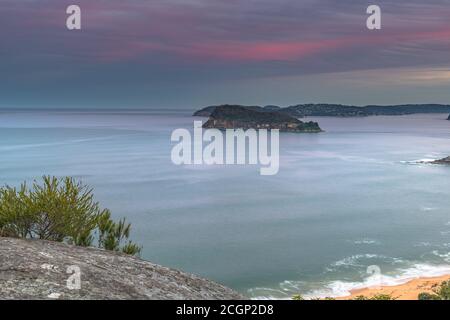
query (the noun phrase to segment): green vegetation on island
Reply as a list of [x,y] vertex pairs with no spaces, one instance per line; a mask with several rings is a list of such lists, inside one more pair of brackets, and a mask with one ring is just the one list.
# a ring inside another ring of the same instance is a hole
[[[264,112],[273,112],[285,114],[293,117],[300,118],[310,116],[322,116],[345,117],[358,117],[382,115],[405,115],[427,113],[450,113],[450,105],[434,104],[416,104],[394,105],[386,105],[382,106],[378,105],[356,106],[337,104],[299,104],[282,108],[277,106],[268,106],[264,107],[254,106],[240,106],[250,110]],[[210,116],[217,107],[226,106],[225,104],[220,106],[210,106],[194,112],[194,116]]]
[[215,108],[208,120],[203,126],[205,128],[230,129],[277,129],[284,132],[297,132],[314,133],[322,131],[317,122],[303,122],[286,114],[270,111],[265,111],[263,112],[236,105],[223,105]]

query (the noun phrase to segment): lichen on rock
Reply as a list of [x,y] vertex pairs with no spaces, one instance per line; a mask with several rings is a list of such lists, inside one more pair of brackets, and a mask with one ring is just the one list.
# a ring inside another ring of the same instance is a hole
[[[132,256],[115,252],[94,248],[73,246],[56,242],[37,240],[29,240],[6,238],[0,238],[0,299],[176,299],[198,299],[205,300],[244,299],[242,295],[222,285],[199,277],[151,263]],[[71,286],[74,277],[79,279],[79,286]],[[78,270],[78,275],[73,271]]]

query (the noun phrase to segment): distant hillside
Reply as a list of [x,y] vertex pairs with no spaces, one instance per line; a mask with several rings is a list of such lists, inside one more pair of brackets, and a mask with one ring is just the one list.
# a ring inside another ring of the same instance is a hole
[[[282,109],[278,106],[274,106],[270,105],[264,107],[256,106],[247,106],[235,105],[231,105],[225,104],[227,105],[220,105],[220,107],[242,107],[247,109],[250,110],[262,112],[269,112],[278,111]],[[192,115],[195,116],[209,117],[214,111],[218,106],[209,106],[197,111]]]
[[202,126],[205,128],[230,129],[236,129],[240,128],[245,129],[279,129],[280,131],[291,132],[320,132],[322,131],[316,122],[303,122],[294,117],[280,112],[266,111],[256,111],[249,108],[241,106],[224,105],[222,106],[215,107],[208,121]]
[[[450,105],[430,104],[420,104],[396,105],[388,106],[370,105],[362,107],[336,104],[301,104],[282,108],[274,106],[268,106],[263,108],[258,106],[240,106],[248,109],[256,111],[283,113],[293,117],[300,118],[308,116],[321,116],[344,117],[357,117],[383,115],[405,115],[416,114],[439,113],[450,113]],[[217,106],[210,106],[194,113],[195,116],[210,116]]]

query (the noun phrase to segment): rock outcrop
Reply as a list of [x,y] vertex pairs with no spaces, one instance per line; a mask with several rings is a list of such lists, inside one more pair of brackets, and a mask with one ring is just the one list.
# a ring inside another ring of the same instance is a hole
[[[224,286],[202,278],[164,267],[127,255],[99,249],[73,246],[49,241],[0,238],[0,299],[204,299],[243,299],[243,296]],[[78,288],[76,279],[80,280]]]
[[439,160],[438,160],[431,162],[434,164],[443,164],[450,165],[450,156]]
[[303,122],[295,118],[283,113],[267,111],[263,112],[251,110],[245,107],[225,105],[216,107],[210,116],[208,121],[202,126],[205,128],[230,129],[278,129],[284,132],[321,132],[322,130],[316,122]]

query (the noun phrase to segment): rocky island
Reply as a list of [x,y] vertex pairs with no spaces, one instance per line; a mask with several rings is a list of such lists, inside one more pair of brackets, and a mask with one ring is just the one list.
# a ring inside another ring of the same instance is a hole
[[238,105],[223,105],[215,107],[210,115],[208,121],[202,126],[205,128],[230,129],[277,129],[283,132],[293,132],[316,133],[322,131],[317,122],[303,122],[287,114],[266,110],[262,111]]
[[[273,106],[260,107],[258,106],[240,106],[255,111],[283,113],[293,117],[300,118],[311,116],[354,117],[359,117],[385,115],[391,116],[398,115],[424,114],[435,113],[450,113],[450,105],[432,104],[418,104],[396,105],[389,105],[383,106],[377,105],[359,106],[355,106],[336,104],[300,104],[296,105],[290,106],[284,108]],[[210,116],[217,106],[210,106],[195,112],[193,116]]]
[[[227,299],[245,299],[242,295],[224,286],[199,277],[157,265],[132,256],[115,252],[93,248],[72,246],[61,243],[41,240],[26,240],[0,237],[0,299],[80,299],[85,300],[96,299],[132,299],[136,300],[151,299],[165,300],[180,299],[220,300]],[[70,279],[77,267],[79,271],[79,288],[72,286]]]
[[450,165],[450,156],[445,158],[437,160],[436,160],[430,163],[435,164],[441,164]]

